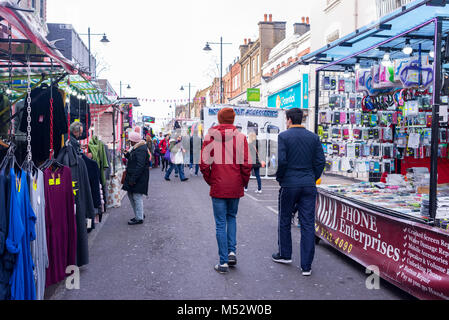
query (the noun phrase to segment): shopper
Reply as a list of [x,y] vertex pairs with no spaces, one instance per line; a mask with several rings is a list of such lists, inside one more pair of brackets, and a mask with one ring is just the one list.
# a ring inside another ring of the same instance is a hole
[[129,136],[132,148],[124,155],[128,160],[127,162],[126,175],[123,187],[123,190],[127,191],[130,202],[135,214],[135,218],[131,219],[128,223],[130,225],[136,225],[143,224],[144,220],[144,216],[143,199],[144,195],[148,195],[149,181],[149,155],[148,148],[145,141],[141,139],[140,133],[135,132],[131,132]]
[[219,125],[210,129],[208,134],[205,138],[202,154],[200,167],[205,180],[210,187],[210,195],[212,199],[213,208],[216,226],[216,235],[219,252],[220,263],[215,266],[215,270],[222,274],[229,272],[229,268],[237,265],[237,228],[236,219],[238,211],[239,201],[244,195],[244,186],[248,184],[250,177],[252,167],[250,163],[247,138],[241,134],[233,124],[235,119],[236,114],[232,108],[224,108],[218,114],[218,119]]
[[[202,141],[199,135],[198,129],[199,128],[195,127],[192,135],[190,138],[190,164],[189,168],[192,175],[194,171],[195,176],[199,175],[200,162],[202,145]],[[192,169],[195,168],[195,170]]]
[[[263,167],[259,154],[258,142],[256,133],[252,131],[249,135],[248,139],[250,155],[251,155],[251,159],[253,159],[252,168],[253,173],[256,178],[258,186],[258,189],[254,192],[261,194],[262,194],[262,182],[260,174],[260,168]],[[248,185],[246,185],[245,188],[245,192],[249,191],[248,190]]]
[[297,108],[287,111],[287,124],[288,130],[279,135],[278,144],[278,156],[279,164],[277,174],[277,180],[281,186],[279,198],[278,242],[279,252],[273,255],[273,260],[278,263],[288,264],[292,262],[292,246],[291,225],[292,213],[297,205],[299,211],[298,215],[301,222],[301,266],[304,276],[310,276],[312,272],[312,266],[315,250],[315,210],[317,193],[316,182],[322,175],[325,165],[325,155],[319,137],[302,126],[303,116],[303,111]]
[[171,158],[170,163],[170,167],[166,173],[165,178],[166,181],[170,181],[170,176],[174,169],[175,170],[175,174],[178,173],[180,178],[182,182],[188,181],[189,179],[185,177],[184,172],[184,155],[185,151],[182,146],[182,139],[180,135],[175,139],[170,140],[169,149]]
[[169,146],[169,139],[170,135],[167,133],[166,135],[165,133],[164,139],[160,142],[159,146],[161,157],[162,169],[163,173],[165,170],[165,173],[168,169],[169,162],[165,159],[165,156]]

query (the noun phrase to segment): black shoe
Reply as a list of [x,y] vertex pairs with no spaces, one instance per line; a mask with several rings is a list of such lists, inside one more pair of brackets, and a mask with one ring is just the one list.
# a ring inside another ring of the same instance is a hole
[[217,272],[221,274],[225,274],[229,273],[229,268],[228,264],[221,265],[219,264],[214,267],[214,268]]
[[277,263],[286,264],[291,264],[293,260],[285,258],[280,256],[280,254],[273,254],[272,257],[273,261]]
[[167,178],[164,179],[167,181],[171,181],[171,179]]
[[189,180],[189,178],[186,178],[180,181],[185,182]]
[[237,264],[237,259],[236,254],[232,252],[232,253],[229,254],[228,259],[228,263],[229,267],[235,267]]
[[140,225],[144,223],[144,221],[142,220],[136,220],[128,222],[128,225],[132,226],[136,225]]

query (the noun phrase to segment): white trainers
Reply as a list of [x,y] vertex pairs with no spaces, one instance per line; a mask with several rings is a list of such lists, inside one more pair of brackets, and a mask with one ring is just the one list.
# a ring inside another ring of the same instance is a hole
[[248,192],[248,188],[247,190],[245,187],[244,192]]
[[262,194],[262,190],[256,190],[255,193],[258,194]]
[[302,274],[303,276],[308,277],[312,275],[312,270],[311,270],[307,272],[305,271],[303,271]]

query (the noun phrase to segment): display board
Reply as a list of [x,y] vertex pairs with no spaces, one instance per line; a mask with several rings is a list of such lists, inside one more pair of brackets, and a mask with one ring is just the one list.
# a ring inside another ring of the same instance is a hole
[[375,211],[320,190],[317,200],[316,221],[316,235],[344,254],[366,267],[374,266],[379,269],[381,277],[416,297],[420,299],[449,299],[449,233],[438,228],[433,228],[424,224],[396,218],[379,212],[381,208]]

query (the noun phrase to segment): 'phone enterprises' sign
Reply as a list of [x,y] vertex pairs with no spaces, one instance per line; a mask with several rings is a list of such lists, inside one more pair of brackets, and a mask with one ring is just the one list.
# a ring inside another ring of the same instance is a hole
[[300,82],[295,85],[288,88],[268,97],[268,107],[271,108],[284,109],[301,108],[302,97],[301,96],[302,84]]

